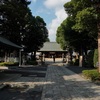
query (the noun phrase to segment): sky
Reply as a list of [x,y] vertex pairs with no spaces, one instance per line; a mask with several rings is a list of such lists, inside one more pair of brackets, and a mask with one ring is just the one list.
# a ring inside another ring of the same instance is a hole
[[47,26],[46,25],[47,29],[48,29],[50,42],[56,42],[56,31],[57,29],[63,21],[64,20],[67,18],[67,15],[64,9],[63,5],[71,0],[29,0],[31,1],[31,5],[30,3],[29,7],[31,11],[33,16],[39,16],[44,19],[45,22]]

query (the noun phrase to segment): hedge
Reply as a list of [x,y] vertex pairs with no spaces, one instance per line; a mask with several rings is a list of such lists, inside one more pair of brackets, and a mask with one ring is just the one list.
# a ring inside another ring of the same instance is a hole
[[27,64],[33,65],[37,65],[39,63],[37,61],[27,60]]
[[73,63],[74,61],[74,65],[78,66],[79,64],[79,59],[74,59]]
[[94,55],[94,50],[92,50],[87,54],[86,61],[86,65],[84,66],[89,67],[94,67],[93,61]]
[[90,78],[92,80],[100,80],[100,72],[99,74],[98,69],[94,69],[92,70],[84,70],[82,71],[83,75],[87,78]]
[[18,62],[2,62],[1,64],[0,62],[0,66],[17,66],[18,64]]

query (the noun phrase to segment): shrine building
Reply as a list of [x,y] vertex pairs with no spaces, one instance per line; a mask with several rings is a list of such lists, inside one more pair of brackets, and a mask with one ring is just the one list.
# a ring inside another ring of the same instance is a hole
[[65,50],[61,49],[59,44],[56,42],[45,42],[44,45],[38,52],[41,52],[42,55],[45,55],[45,58],[53,58],[51,57],[55,56],[55,58],[62,58],[62,56],[66,56],[67,52],[67,50]]

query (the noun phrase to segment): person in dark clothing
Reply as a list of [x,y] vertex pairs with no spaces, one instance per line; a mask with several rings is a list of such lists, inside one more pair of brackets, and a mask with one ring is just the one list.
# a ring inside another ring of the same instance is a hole
[[55,63],[55,55],[53,55],[53,60]]

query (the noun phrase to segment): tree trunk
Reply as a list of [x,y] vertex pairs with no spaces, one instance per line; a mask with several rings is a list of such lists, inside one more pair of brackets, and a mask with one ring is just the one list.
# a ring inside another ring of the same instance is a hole
[[69,51],[70,53],[70,59],[72,62],[72,51],[71,47]]

